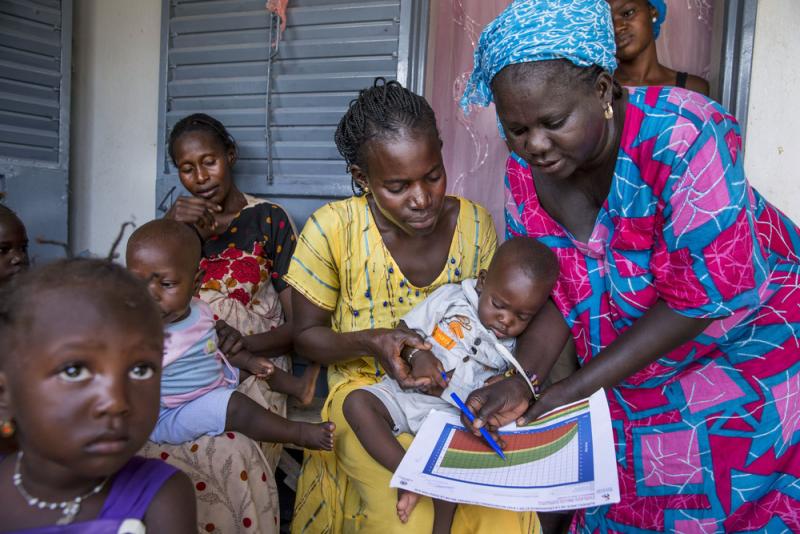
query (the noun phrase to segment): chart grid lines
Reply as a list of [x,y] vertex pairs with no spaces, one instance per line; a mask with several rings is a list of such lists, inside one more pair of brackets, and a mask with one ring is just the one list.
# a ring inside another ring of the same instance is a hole
[[503,460],[479,438],[465,431],[462,427],[452,424],[445,425],[425,466],[424,473],[435,477],[464,482],[480,486],[506,488],[546,488],[591,481],[594,477],[591,426],[589,411],[582,411],[577,414],[544,428],[531,427],[500,433],[506,444],[505,452],[507,460]]

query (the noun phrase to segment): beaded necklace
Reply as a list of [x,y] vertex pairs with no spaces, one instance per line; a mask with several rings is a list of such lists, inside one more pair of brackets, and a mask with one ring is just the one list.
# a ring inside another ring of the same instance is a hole
[[109,476],[104,479],[92,489],[86,493],[68,501],[54,502],[48,502],[34,497],[27,492],[23,485],[21,470],[21,463],[23,455],[21,450],[17,456],[14,470],[13,479],[14,485],[20,494],[25,500],[29,506],[41,509],[62,510],[62,517],[55,523],[58,525],[66,525],[72,523],[79,512],[83,501],[102,491],[110,478]]

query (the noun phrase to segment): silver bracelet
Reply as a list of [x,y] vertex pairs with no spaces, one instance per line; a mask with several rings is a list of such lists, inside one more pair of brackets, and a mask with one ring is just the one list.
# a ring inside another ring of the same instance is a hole
[[413,357],[422,349],[416,348],[415,348],[406,356],[405,360],[406,358],[407,363],[411,364]]

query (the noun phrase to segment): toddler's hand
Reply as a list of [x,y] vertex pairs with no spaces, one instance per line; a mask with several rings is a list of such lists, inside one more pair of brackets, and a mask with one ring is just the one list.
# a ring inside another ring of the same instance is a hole
[[218,223],[214,214],[222,212],[222,207],[217,204],[202,198],[194,197],[179,196],[165,216],[167,218],[193,225],[198,231],[203,239],[213,234],[218,228]]
[[215,328],[218,338],[218,349],[224,354],[229,357],[234,356],[240,351],[246,348],[243,335],[237,330],[232,327],[222,320],[218,320],[215,324]]
[[447,386],[447,382],[442,375],[445,371],[442,364],[430,350],[417,350],[411,359],[411,377],[425,382],[417,388],[424,393],[435,396],[440,396]]

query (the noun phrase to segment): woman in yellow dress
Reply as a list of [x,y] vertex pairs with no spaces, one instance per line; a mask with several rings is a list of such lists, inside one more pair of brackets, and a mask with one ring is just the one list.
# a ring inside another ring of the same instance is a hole
[[[307,452],[297,491],[292,533],[363,533],[430,532],[433,520],[431,499],[422,499],[406,524],[401,523],[396,514],[397,492],[388,486],[391,474],[366,453],[342,414],[342,404],[349,391],[378,381],[387,373],[405,387],[418,387],[400,353],[404,347],[428,347],[415,333],[396,328],[399,318],[441,285],[474,277],[489,264],[497,243],[493,223],[487,210],[468,200],[445,195],[446,177],[434,113],[426,101],[395,83],[378,79],[373,87],[362,91],[340,122],[335,139],[352,175],[355,197],[325,205],[312,215],[301,234],[285,280],[295,289],[293,296],[295,350],[311,360],[327,365],[330,392],[321,415],[336,424],[334,453]],[[538,531],[538,524],[534,513],[516,513],[473,506],[458,506],[452,532],[503,532],[509,534]],[[411,435],[399,436],[405,447],[411,442]]]

